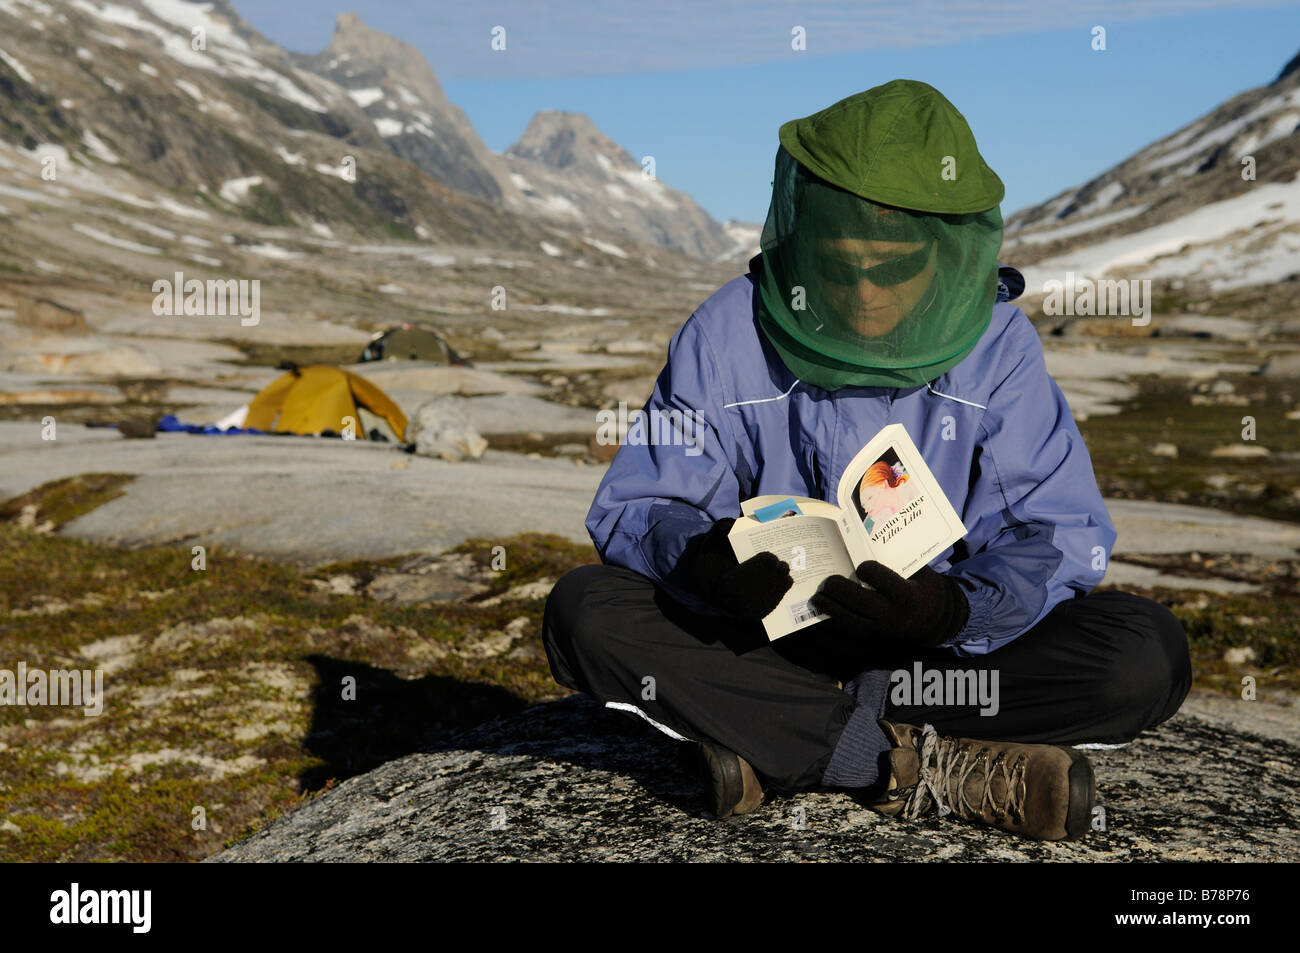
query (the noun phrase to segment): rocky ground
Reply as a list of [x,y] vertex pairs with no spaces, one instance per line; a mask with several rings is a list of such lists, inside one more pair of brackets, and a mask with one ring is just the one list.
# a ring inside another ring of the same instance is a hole
[[[0,859],[202,859],[235,842],[224,858],[850,858],[1294,858],[1293,692],[1300,686],[1300,442],[1289,348],[1228,323],[1203,333],[1183,320],[1153,320],[1168,339],[1096,336],[1087,329],[1045,338],[1049,365],[1079,418],[1119,536],[1105,582],[1154,597],[1175,609],[1190,636],[1200,692],[1174,721],[1127,749],[1095,754],[1109,827],[1076,846],[1044,846],[954,824],[885,822],[840,794],[801,794],[732,824],[705,820],[696,782],[679,768],[667,739],[564,695],[550,679],[538,634],[544,597],[563,570],[594,558],[582,524],[609,449],[592,444],[598,408],[645,401],[671,333],[726,270],[701,266],[670,283],[653,271],[463,255],[453,264],[411,259],[401,247],[339,248],[284,266],[256,329],[152,316],[146,299],[112,285],[18,276],[0,290],[0,651],[36,664],[90,664],[110,670],[115,713],[96,720],[4,711],[0,732]],[[169,435],[137,440],[96,425],[176,414],[194,423],[219,419],[275,378],[281,359],[347,364],[384,321],[426,318],[433,300],[453,345],[476,362],[471,369],[418,363],[349,366],[386,390],[410,416],[430,398],[453,396],[489,444],[481,459],[449,463],[378,443],[322,439]],[[46,293],[84,316],[68,330],[17,325],[19,296]],[[473,298],[502,271],[513,275],[524,306],[489,315]],[[375,701],[363,710],[340,708],[330,686],[351,673]],[[210,810],[208,831],[189,829],[194,805]],[[210,570],[190,571],[194,545],[207,547]],[[1258,684],[1258,701],[1239,700],[1244,676]],[[311,314],[291,306],[294,294],[315,296]],[[1258,420],[1258,439],[1242,439],[1244,415]],[[381,281],[410,293],[373,293]],[[510,568],[487,566],[499,548]],[[58,437],[42,439],[47,416]]]
[[682,766],[677,743],[629,714],[610,711],[583,697],[547,704],[474,728],[437,749],[409,755],[348,782],[212,858],[219,862],[512,860],[519,861],[1035,861],[1295,861],[1300,859],[1300,731],[1293,708],[1192,696],[1174,719],[1122,749],[1089,752],[1098,775],[1098,802],[1103,809],[1085,840],[1067,844],[1036,843],[990,828],[931,817],[912,822],[883,818],[841,793],[807,793],[771,800],[752,814],[719,822],[708,815],[698,778]]

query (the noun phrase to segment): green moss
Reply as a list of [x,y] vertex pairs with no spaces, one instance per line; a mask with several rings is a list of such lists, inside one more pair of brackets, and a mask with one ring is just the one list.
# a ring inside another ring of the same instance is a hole
[[51,520],[56,528],[74,520],[125,493],[125,486],[134,480],[134,475],[119,473],[89,473],[52,481],[0,504],[0,521],[16,520],[26,506],[36,505],[36,524]]
[[[1098,416],[1080,423],[1103,495],[1202,505],[1241,513],[1300,521],[1300,470],[1293,455],[1300,452],[1300,428],[1284,415],[1297,407],[1285,385],[1271,379],[1241,375],[1223,376],[1248,403],[1191,403],[1195,392],[1187,379],[1144,377],[1131,380],[1140,388],[1136,397],[1123,403],[1118,416]],[[1229,445],[1266,447],[1272,455],[1259,458],[1226,458],[1210,456],[1214,448]],[[1179,450],[1176,458],[1152,455],[1149,448],[1161,442],[1174,444]],[[1242,440],[1244,416],[1255,419],[1255,442]]]
[[[110,702],[97,718],[66,708],[0,707],[0,736],[9,747],[0,762],[0,817],[11,820],[21,832],[0,833],[0,860],[194,860],[205,856],[333,783],[441,739],[449,733],[567,692],[552,682],[540,640],[541,598],[488,607],[469,604],[391,605],[323,592],[312,581],[341,571],[367,579],[402,560],[344,562],[312,573],[211,547],[205,571],[192,570],[187,544],[128,551],[25,530],[0,522],[0,658],[25,660],[30,668],[94,667],[109,656],[85,656],[83,646],[122,638],[113,667],[104,675]],[[594,551],[554,537],[533,535],[472,541],[464,547],[490,562],[492,546],[504,547],[508,569],[492,576],[497,589],[559,574],[594,557]],[[525,652],[484,657],[465,650],[521,616],[529,620],[520,643]],[[240,757],[257,759],[232,775],[216,778],[205,764],[237,765]],[[190,826],[193,806],[205,806],[209,830],[196,833]],[[357,679],[357,701],[342,700],[340,686],[343,675]],[[138,767],[108,771],[135,756]],[[151,760],[168,751],[180,753],[156,763]]]
[[263,183],[249,188],[249,200],[242,207],[248,217],[262,224],[275,226],[292,224],[293,220],[287,213],[279,196]]
[[543,577],[556,578],[575,566],[599,562],[599,557],[592,546],[576,544],[565,538],[551,534],[525,533],[506,541],[478,537],[470,538],[450,551],[469,554],[479,567],[491,571],[490,581],[496,592],[504,592],[509,589]]

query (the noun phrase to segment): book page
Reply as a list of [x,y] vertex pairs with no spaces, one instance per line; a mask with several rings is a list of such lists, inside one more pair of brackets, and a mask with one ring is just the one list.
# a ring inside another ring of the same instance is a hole
[[848,464],[836,493],[846,519],[842,526],[853,550],[866,549],[868,559],[874,559],[907,578],[965,535],[966,529],[902,424],[893,424],[885,428]]
[[[732,529],[729,538],[738,561],[743,562],[762,551],[773,552],[789,566],[794,583],[779,605],[763,620],[769,639],[775,639],[826,618],[807,603],[825,578],[836,573],[854,578],[854,565],[846,549],[836,518],[822,515],[793,515],[760,524],[750,517],[738,519]],[[835,508],[821,501],[807,501],[815,503],[834,513]],[[801,508],[808,508],[801,498]]]

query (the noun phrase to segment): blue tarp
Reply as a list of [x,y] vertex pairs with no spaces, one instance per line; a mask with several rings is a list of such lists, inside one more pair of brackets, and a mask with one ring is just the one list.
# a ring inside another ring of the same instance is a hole
[[182,432],[194,434],[209,435],[269,434],[269,432],[257,429],[231,428],[222,430],[212,425],[182,424],[174,414],[167,414],[157,424],[157,431],[168,432]]

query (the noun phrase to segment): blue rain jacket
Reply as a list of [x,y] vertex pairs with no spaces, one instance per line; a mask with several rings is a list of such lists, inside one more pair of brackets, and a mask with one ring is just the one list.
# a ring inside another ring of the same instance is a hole
[[698,611],[717,612],[680,584],[675,568],[685,545],[719,518],[740,516],[740,501],[763,493],[800,495],[834,502],[837,484],[848,461],[886,424],[903,423],[969,532],[929,565],[960,583],[970,602],[969,620],[947,647],[964,656],[989,653],[1030,629],[1059,601],[1084,595],[1101,582],[1116,533],[1099,491],[1087,450],[1059,387],[1047,373],[1041,343],[1028,317],[1017,307],[1001,300],[994,304],[991,323],[970,354],[946,374],[918,388],[846,387],[831,393],[797,380],[766,341],[756,318],[754,262],[750,273],[728,282],[700,306],[670,342],[667,360],[638,424],[632,427],[600,485],[585,524],[603,560],[647,575],[678,600]]

